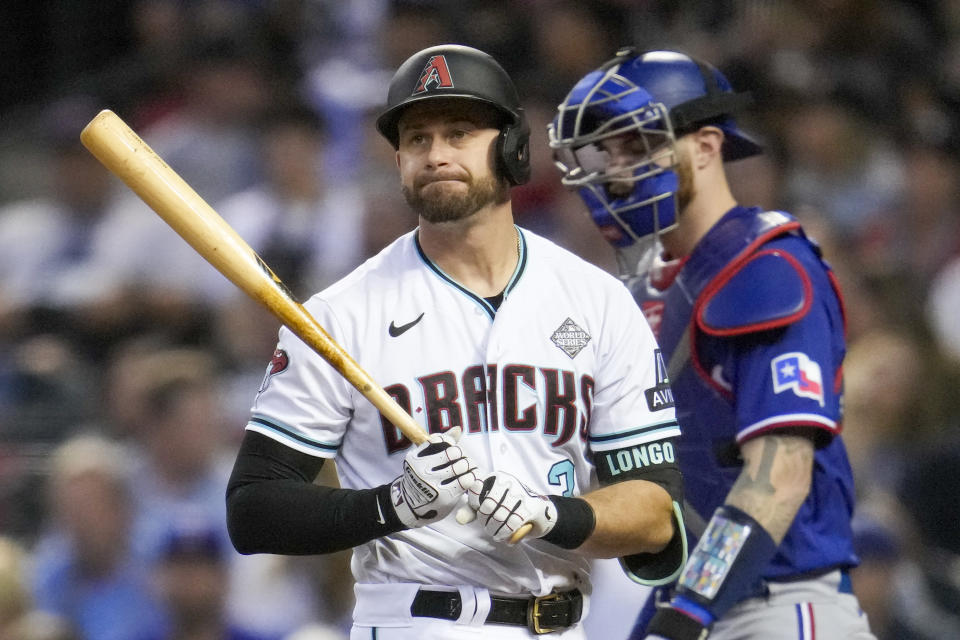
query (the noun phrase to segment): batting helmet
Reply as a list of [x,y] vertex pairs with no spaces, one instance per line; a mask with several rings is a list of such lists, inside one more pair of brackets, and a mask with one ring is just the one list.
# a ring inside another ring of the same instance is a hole
[[497,143],[498,168],[511,184],[518,185],[528,181],[530,174],[529,141],[530,131],[514,85],[508,75],[492,56],[468,46],[448,44],[423,49],[411,56],[399,67],[389,86],[386,109],[380,114],[376,122],[377,129],[397,149],[399,145],[398,122],[404,110],[412,104],[436,98],[461,98],[477,101],[494,107],[505,117]]

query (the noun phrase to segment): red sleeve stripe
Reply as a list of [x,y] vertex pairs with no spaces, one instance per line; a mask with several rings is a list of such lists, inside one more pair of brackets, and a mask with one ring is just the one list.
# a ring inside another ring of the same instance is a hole
[[824,429],[836,434],[840,432],[840,426],[836,421],[818,414],[805,414],[789,414],[776,416],[759,421],[740,431],[736,437],[738,443],[766,432],[789,427],[811,427]]

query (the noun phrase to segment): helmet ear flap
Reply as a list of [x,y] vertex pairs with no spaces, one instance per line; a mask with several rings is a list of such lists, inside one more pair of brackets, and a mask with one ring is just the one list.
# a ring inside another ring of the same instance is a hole
[[514,125],[506,125],[502,128],[497,140],[496,156],[499,169],[509,182],[513,185],[520,185],[529,181],[531,170],[529,144],[530,130],[525,118],[521,117],[520,122]]

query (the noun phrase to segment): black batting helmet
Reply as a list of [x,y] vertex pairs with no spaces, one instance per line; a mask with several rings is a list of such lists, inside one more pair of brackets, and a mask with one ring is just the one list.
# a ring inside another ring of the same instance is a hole
[[461,45],[447,44],[424,49],[409,57],[398,69],[390,83],[385,110],[380,114],[376,122],[377,129],[396,149],[399,144],[398,122],[404,109],[414,103],[437,98],[464,98],[493,106],[505,117],[497,143],[498,167],[511,184],[516,185],[526,183],[530,175],[529,142],[530,131],[514,85],[508,75],[492,56],[473,48]]

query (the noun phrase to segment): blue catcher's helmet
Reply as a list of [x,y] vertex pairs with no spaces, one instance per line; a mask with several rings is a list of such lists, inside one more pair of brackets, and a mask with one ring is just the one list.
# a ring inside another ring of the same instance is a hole
[[[632,49],[623,49],[612,59],[580,80],[558,107],[557,115],[549,127],[550,143],[565,186],[577,189],[595,222],[610,242],[617,247],[626,247],[645,237],[672,229],[677,223],[676,193],[678,188],[676,138],[706,125],[716,126],[724,132],[723,155],[725,161],[741,159],[761,152],[760,146],[738,128],[731,115],[749,104],[750,95],[734,92],[726,78],[715,68],[681,53],[666,51],[639,53]],[[611,139],[634,133],[630,162],[615,161],[611,154]]]

